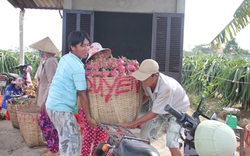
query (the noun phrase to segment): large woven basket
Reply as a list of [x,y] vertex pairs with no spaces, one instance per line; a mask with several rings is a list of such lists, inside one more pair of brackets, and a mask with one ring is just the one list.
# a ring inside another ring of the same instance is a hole
[[14,99],[7,100],[7,104],[8,106],[7,108],[10,114],[10,119],[12,123],[12,127],[14,128],[18,128],[19,130],[19,123],[18,123],[16,111],[23,107],[27,108],[27,106],[29,106],[35,103],[35,98],[31,98],[27,99],[18,99],[12,100]]
[[90,112],[92,117],[98,122],[106,122],[115,124],[122,123],[130,123],[134,121],[137,117],[140,111],[141,106],[142,102],[142,88],[140,82],[131,76],[119,77],[93,77],[87,76],[88,90],[87,90],[90,103]]
[[20,108],[17,112],[17,118],[19,123],[20,131],[24,140],[28,147],[42,146],[46,145],[43,141],[41,136],[41,132],[40,128],[38,124],[38,117],[40,109],[38,106],[34,105],[31,105],[26,107]]

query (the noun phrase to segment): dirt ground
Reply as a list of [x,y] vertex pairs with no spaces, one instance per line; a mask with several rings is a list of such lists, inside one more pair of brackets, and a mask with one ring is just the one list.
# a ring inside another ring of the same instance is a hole
[[[39,150],[45,146],[40,146],[32,148],[29,148],[24,141],[22,137],[19,129],[17,129],[13,128],[10,120],[0,120],[0,144],[1,142],[0,149],[0,156],[42,156],[39,154]],[[151,140],[151,145],[155,147],[159,152],[161,156],[171,156],[171,155],[167,147],[165,146],[166,142],[165,135],[163,131],[163,129],[159,134],[159,138],[156,140]],[[131,129],[132,132],[137,136],[138,136],[140,129]],[[192,111],[193,110],[189,110],[189,115]],[[236,156],[238,155],[236,152]]]
[[0,156],[9,156],[7,155],[14,156],[40,156],[39,151],[42,147],[33,148],[29,148],[24,141],[22,137],[19,129],[13,128],[10,120],[1,120],[0,123],[0,143],[1,141],[0,150]]

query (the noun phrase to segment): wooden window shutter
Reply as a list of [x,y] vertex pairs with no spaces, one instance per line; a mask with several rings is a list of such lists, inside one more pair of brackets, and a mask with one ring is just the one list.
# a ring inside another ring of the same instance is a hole
[[94,35],[93,31],[94,27],[93,23],[94,19],[94,15],[93,12],[87,11],[73,10],[69,10],[65,9],[63,12],[63,34],[62,39],[63,37],[62,46],[62,55],[67,54],[69,51],[69,46],[67,42],[69,34],[73,31],[76,30],[82,30],[87,32],[90,36],[91,42],[93,39],[93,35]]
[[161,72],[169,76],[175,78],[180,84],[181,82],[182,67],[183,49],[183,36],[184,30],[183,32],[184,24],[184,14],[167,14],[162,13],[162,14],[157,13],[153,15],[152,48],[152,55],[151,57],[159,63],[160,72]]

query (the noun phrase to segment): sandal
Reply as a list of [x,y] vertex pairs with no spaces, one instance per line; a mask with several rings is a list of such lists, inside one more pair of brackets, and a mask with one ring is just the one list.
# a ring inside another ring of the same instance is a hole
[[59,152],[53,153],[50,151],[49,151],[42,156],[59,156],[61,154]]
[[51,149],[48,148],[44,148],[39,151],[41,154],[46,153]]

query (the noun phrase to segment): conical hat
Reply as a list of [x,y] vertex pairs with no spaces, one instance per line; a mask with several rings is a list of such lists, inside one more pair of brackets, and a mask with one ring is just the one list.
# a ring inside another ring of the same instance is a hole
[[59,53],[59,51],[49,37],[47,37],[29,46],[32,48],[36,49],[40,51],[46,52],[54,54]]

